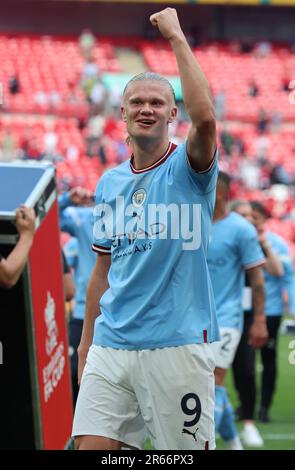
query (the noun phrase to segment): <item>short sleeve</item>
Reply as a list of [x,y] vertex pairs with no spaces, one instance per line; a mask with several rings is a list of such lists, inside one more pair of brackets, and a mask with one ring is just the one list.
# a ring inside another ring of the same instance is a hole
[[78,262],[78,240],[74,237],[73,237],[64,245],[63,250],[66,257],[67,262],[70,268],[75,269],[77,268]]
[[97,186],[95,193],[95,201],[94,214],[93,238],[92,251],[99,253],[111,253],[111,245],[112,241],[110,237],[107,232],[107,228],[106,217],[109,215],[108,212],[111,209],[107,207],[105,200],[104,191],[104,186],[105,182],[103,178],[101,178]]
[[295,315],[295,286],[294,269],[293,265],[292,258],[289,248],[285,242],[280,245],[278,255],[283,265],[284,272],[282,278],[282,288],[287,292],[289,312],[293,315]]
[[282,244],[279,249],[278,256],[283,265],[284,275],[283,273],[284,278],[286,278],[288,283],[289,278],[293,278],[294,272],[292,260],[292,257],[289,250],[288,246],[284,244]]
[[211,163],[207,170],[200,172],[195,171],[191,166],[188,158],[187,149],[187,144],[183,144],[178,146],[177,155],[174,160],[175,170],[175,177],[182,178],[184,183],[189,180],[194,189],[195,192],[200,195],[209,193],[214,190],[215,190],[217,182],[218,174],[218,150],[217,146]]
[[265,260],[257,235],[255,228],[251,224],[244,220],[244,223],[241,227],[239,233],[240,241],[239,245],[240,249],[240,257],[242,264],[246,270],[254,267],[259,266],[264,264]]
[[288,282],[284,284],[284,288],[287,293],[288,297],[288,301],[289,311],[291,314],[295,316],[295,278],[290,276]]

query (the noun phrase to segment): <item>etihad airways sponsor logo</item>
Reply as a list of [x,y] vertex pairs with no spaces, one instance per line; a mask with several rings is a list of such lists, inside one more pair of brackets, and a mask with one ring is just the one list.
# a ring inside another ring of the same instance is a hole
[[147,204],[145,207],[142,205],[145,198],[142,192],[140,195],[137,199],[137,206],[134,204],[125,205],[125,201],[123,196],[117,196],[114,206],[105,203],[99,204],[94,208],[94,213],[95,221],[93,231],[94,239],[99,241],[105,239],[112,240],[113,247],[120,246],[127,240],[130,245],[136,240],[150,240],[161,239],[182,240],[182,250],[197,250],[201,244],[201,204],[180,204],[172,203],[168,205],[164,204]]

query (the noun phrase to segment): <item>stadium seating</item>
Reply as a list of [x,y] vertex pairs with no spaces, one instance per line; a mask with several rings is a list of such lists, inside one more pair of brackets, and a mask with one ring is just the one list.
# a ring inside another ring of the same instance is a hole
[[[0,59],[1,63],[0,80],[4,85],[5,104],[8,109],[15,112],[35,112],[47,114],[54,111],[62,115],[71,116],[75,112],[81,113],[85,108],[84,95],[79,85],[83,64],[83,60],[79,52],[78,38],[65,38],[46,36],[7,36],[3,34],[0,37]],[[109,42],[99,41],[94,50],[94,54],[97,64],[101,71],[120,72],[120,65],[116,59],[113,46]],[[10,78],[16,75],[20,78],[21,92],[12,97],[7,91],[7,85]],[[54,101],[53,93],[57,93],[60,99]]]

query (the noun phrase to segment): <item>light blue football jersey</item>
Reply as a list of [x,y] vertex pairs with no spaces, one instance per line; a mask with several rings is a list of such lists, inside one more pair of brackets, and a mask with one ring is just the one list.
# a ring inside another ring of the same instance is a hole
[[294,273],[292,276],[288,276],[288,282],[284,283],[284,289],[287,293],[288,299],[288,310],[291,315],[295,316],[295,280]]
[[77,239],[75,237],[71,237],[65,244],[63,247],[64,254],[65,254],[68,265],[68,266],[74,270],[74,276],[75,274],[78,266],[79,248]]
[[279,236],[271,231],[266,231],[266,238],[274,253],[278,255],[283,265],[283,269],[284,271],[283,276],[272,276],[264,269],[265,289],[265,314],[268,316],[276,316],[284,314],[283,289],[288,292],[290,308],[293,309],[294,299],[293,291],[294,285],[294,278],[293,280],[294,272],[292,262],[292,260],[287,243]]
[[93,225],[93,208],[87,207],[74,207],[67,192],[59,196],[59,209],[60,227],[62,231],[66,232],[75,237],[78,247],[78,259],[75,271],[74,281],[76,290],[75,295],[75,302],[73,314],[73,318],[79,319],[83,320],[85,315],[86,293],[88,282],[96,261],[96,255],[89,249],[89,245],[92,243]]
[[166,153],[154,164],[144,170],[136,170],[130,160],[104,174],[97,185],[93,251],[111,253],[111,266],[108,277],[109,287],[100,300],[101,315],[95,320],[94,344],[119,349],[135,350],[160,348],[215,341],[219,338],[213,294],[206,258],[214,208],[217,176],[217,155],[208,172],[198,173],[192,170],[187,161],[185,144],[177,147],[170,143]]
[[243,319],[242,296],[245,283],[245,270],[264,263],[264,257],[258,241],[257,233],[253,225],[237,213],[231,212],[224,218],[218,221],[213,224],[212,237],[209,248],[208,255],[208,264],[215,297],[217,316],[219,326],[243,329]]

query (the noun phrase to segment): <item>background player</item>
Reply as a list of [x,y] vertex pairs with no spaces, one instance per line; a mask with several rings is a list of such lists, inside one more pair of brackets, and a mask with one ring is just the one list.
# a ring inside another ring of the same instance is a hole
[[260,247],[254,227],[238,214],[228,211],[228,199],[230,183],[230,178],[226,173],[220,172],[218,179],[212,238],[208,253],[208,263],[215,297],[218,323],[220,327],[221,341],[212,345],[216,361],[215,380],[216,385],[215,422],[216,429],[226,442],[229,449],[236,450],[242,449],[235,425],[233,410],[228,398],[224,385],[225,376],[232,363],[240,339],[243,323],[242,297],[245,280],[244,274],[246,271],[253,292],[254,320],[249,332],[249,341],[253,348],[262,346],[267,338],[267,333],[264,312],[264,285],[261,267],[264,263],[264,257]]
[[[60,226],[62,231],[66,232],[75,237],[77,248],[78,259],[75,267],[74,280],[76,288],[75,294],[74,307],[69,324],[69,339],[70,351],[73,398],[74,405],[78,394],[78,360],[77,349],[80,342],[85,312],[86,296],[86,290],[93,267],[95,263],[95,254],[88,248],[92,241],[93,211],[93,207],[86,207],[85,205],[93,204],[93,198],[91,193],[83,188],[77,187],[59,196],[59,204]],[[76,207],[80,205],[85,207]]]
[[265,311],[269,338],[268,341],[261,350],[261,356],[263,367],[261,389],[261,395],[259,415],[259,420],[264,423],[270,421],[269,412],[275,389],[277,374],[277,363],[276,359],[277,353],[277,337],[281,319],[284,312],[283,291],[294,287],[294,272],[289,249],[285,241],[275,233],[265,229],[265,224],[267,220],[267,213],[263,205],[257,201],[251,201],[253,221],[258,233],[260,241],[263,249],[273,253],[273,256],[278,258],[278,260],[281,264],[281,270],[280,275],[276,275],[268,269],[264,269],[265,288],[266,294]]
[[[244,426],[241,433],[241,437],[245,445],[252,447],[262,447],[264,443],[263,439],[258,429],[255,425],[254,418],[256,398],[255,361],[256,354],[255,350],[249,343],[249,332],[254,318],[254,314],[252,298],[252,291],[249,280],[247,275],[246,275],[243,299],[244,323],[241,337],[232,366],[233,366],[233,374],[235,386],[239,394],[240,404],[236,412],[237,417],[243,421]],[[232,211],[236,212],[253,224],[252,209],[250,202],[241,200],[239,201],[233,201],[230,205]],[[274,275],[280,275],[282,268],[281,263],[269,249],[263,249],[266,260],[264,267],[267,265]]]

